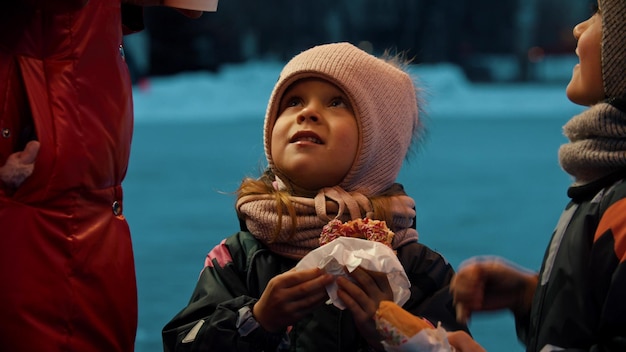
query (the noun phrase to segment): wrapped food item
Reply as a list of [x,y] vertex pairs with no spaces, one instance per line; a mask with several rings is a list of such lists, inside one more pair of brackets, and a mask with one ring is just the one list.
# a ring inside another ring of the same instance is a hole
[[382,243],[391,248],[394,234],[387,226],[385,221],[378,220],[374,220],[367,218],[357,219],[346,222],[345,223],[338,219],[331,220],[328,224],[323,227],[320,237],[320,245],[324,245],[340,237],[346,237],[359,238]]
[[[402,306],[410,297],[410,282],[403,267],[394,251],[386,245],[379,242],[350,237],[339,237],[329,243],[311,251],[296,264],[296,270],[315,268],[319,268],[338,277],[343,276],[349,279],[349,274],[359,266],[367,270],[386,273],[390,285],[394,294],[394,301]],[[340,309],[345,309],[345,305],[337,295],[338,286],[335,280],[325,288],[330,298],[328,302]]]
[[386,351],[393,352],[406,352],[410,351],[431,352],[454,352],[454,348],[449,345],[446,331],[440,325],[436,327],[426,319],[416,316],[405,310],[397,304],[391,301],[381,301],[375,316],[376,327],[383,339],[382,343]]

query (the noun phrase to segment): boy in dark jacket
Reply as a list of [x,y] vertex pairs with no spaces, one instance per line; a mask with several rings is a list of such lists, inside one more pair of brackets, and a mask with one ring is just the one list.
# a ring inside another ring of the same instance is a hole
[[574,69],[572,78],[567,88],[567,96],[574,103],[591,107],[573,118],[564,127],[564,131],[570,142],[560,147],[559,158],[562,168],[574,177],[574,182],[567,191],[571,200],[565,209],[553,234],[539,274],[520,270],[500,259],[472,260],[460,270],[452,285],[460,317],[466,319],[473,311],[503,309],[510,309],[516,317],[518,335],[529,351],[626,351],[626,225],[626,149],[623,142],[626,137],[626,26],[626,0],[598,0],[599,9],[587,20],[575,26],[573,32],[578,42],[576,53],[581,61]]

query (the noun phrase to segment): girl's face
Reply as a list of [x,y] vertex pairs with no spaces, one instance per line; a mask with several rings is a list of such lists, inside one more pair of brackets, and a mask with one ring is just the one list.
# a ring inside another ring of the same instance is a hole
[[313,191],[340,184],[349,171],[356,157],[359,144],[359,136],[356,118],[347,96],[335,85],[325,80],[316,78],[308,78],[296,82],[286,90],[279,105],[278,116],[272,131],[271,140],[271,156],[278,171],[297,187]]
[[588,19],[576,25],[573,30],[574,37],[577,39],[577,45],[576,54],[579,58],[579,63],[574,67],[571,80],[566,89],[566,94],[569,99],[576,104],[589,106],[598,102],[605,98],[602,76],[601,51],[602,31],[602,21],[601,8]]

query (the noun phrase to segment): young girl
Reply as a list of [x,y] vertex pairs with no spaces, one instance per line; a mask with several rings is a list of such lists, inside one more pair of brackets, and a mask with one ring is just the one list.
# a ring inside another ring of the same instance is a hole
[[320,246],[320,234],[324,225],[335,218],[345,221],[366,217],[385,221],[395,234],[392,245],[411,282],[411,295],[404,308],[450,330],[466,329],[465,325],[457,323],[447,286],[454,271],[442,256],[416,241],[414,202],[395,181],[412,142],[420,129],[416,91],[410,76],[393,63],[375,57],[346,42],[314,47],[294,57],[283,69],[269,101],[264,128],[264,140],[268,169],[259,179],[244,179],[238,191],[237,211],[242,227],[240,232],[226,239],[209,253],[205,266],[189,304],[163,328],[165,351],[271,351],[284,349],[302,351],[361,351],[383,349],[374,322],[374,314],[380,300],[393,300],[393,293],[385,274],[358,268],[351,274],[351,280],[337,277],[338,295],[348,309],[342,310],[324,303],[328,298],[325,287],[336,278],[320,269],[291,270],[306,254]]
[[564,125],[564,131],[570,142],[559,149],[559,160],[564,170],[573,176],[574,182],[567,191],[571,199],[558,223],[547,251],[539,275],[520,270],[500,259],[472,260],[460,270],[452,285],[461,319],[466,319],[473,311],[503,309],[509,309],[515,314],[519,339],[527,346],[527,351],[626,351],[626,226],[626,149],[624,142],[626,135],[626,6],[625,0],[598,0],[598,10],[592,17],[576,26],[573,31],[578,43],[576,53],[581,61],[575,68],[566,92],[571,102],[591,107]]

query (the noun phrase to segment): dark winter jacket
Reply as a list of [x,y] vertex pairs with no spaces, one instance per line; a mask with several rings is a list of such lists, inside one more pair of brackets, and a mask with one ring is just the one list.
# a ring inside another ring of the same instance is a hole
[[541,271],[539,283],[532,306],[530,319],[518,320],[518,336],[526,343],[528,352],[549,350],[549,346],[562,348],[568,351],[626,351],[626,183],[624,179],[626,172],[623,171],[588,185],[570,188],[568,194],[572,199],[561,217],[545,256]]
[[[226,239],[211,251],[208,264],[203,270],[189,304],[163,328],[164,351],[274,351],[284,335],[268,334],[261,327],[246,337],[240,337],[236,324],[239,309],[245,306],[252,306],[258,299],[271,278],[294,267],[297,261],[280,256],[268,250],[248,232],[242,231]],[[457,323],[447,286],[453,274],[453,269],[442,256],[416,241],[399,248],[397,254],[411,282],[411,297],[403,307],[416,315],[427,317],[431,322],[441,321],[444,327],[451,330],[467,329]],[[291,351],[367,351],[367,345],[356,329],[350,313],[346,310],[342,311],[331,304],[320,308],[291,328],[289,335]],[[183,341],[194,327],[199,330],[194,341],[187,343]]]

